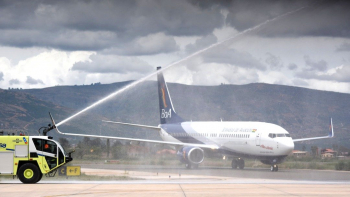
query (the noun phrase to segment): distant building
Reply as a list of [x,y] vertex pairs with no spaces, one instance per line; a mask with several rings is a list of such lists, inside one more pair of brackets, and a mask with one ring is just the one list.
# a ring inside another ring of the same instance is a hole
[[336,157],[337,153],[337,152],[331,149],[321,149],[321,157],[324,158],[332,158]]
[[292,156],[300,157],[304,157],[308,155],[309,155],[307,151],[293,150],[292,154],[294,155]]

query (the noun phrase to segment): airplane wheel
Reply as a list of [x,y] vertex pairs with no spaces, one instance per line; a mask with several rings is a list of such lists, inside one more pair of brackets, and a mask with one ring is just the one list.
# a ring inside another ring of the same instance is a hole
[[273,172],[277,172],[278,170],[278,165],[271,165],[271,171]]
[[237,160],[235,159],[233,159],[231,164],[232,168],[233,169],[237,169],[238,163],[237,165]]
[[238,165],[239,169],[242,169],[240,170],[244,169],[245,163],[246,162],[242,159],[238,159]]

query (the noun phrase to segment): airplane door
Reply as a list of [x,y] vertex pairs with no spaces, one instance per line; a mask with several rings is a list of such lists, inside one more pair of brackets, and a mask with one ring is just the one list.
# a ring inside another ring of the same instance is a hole
[[261,138],[260,132],[259,134],[257,131],[256,136],[256,140],[255,138],[256,146],[260,146]]

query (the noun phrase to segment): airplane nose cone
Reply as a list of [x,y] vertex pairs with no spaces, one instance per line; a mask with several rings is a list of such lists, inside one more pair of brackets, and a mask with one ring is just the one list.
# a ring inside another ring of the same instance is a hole
[[280,146],[284,148],[283,149],[286,155],[290,154],[294,149],[294,143],[292,139],[287,139],[283,140],[280,144],[282,145]]

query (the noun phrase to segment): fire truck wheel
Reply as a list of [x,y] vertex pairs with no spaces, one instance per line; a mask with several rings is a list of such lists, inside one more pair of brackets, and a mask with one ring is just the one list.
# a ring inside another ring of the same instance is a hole
[[41,174],[37,166],[31,163],[27,163],[23,165],[22,165],[18,171],[17,175],[22,183],[35,183],[39,181],[40,175]]
[[[39,182],[42,178],[43,177],[43,174],[41,172],[39,172],[40,175],[39,176],[38,179],[36,180],[35,183]],[[40,171],[40,170],[39,170]]]

